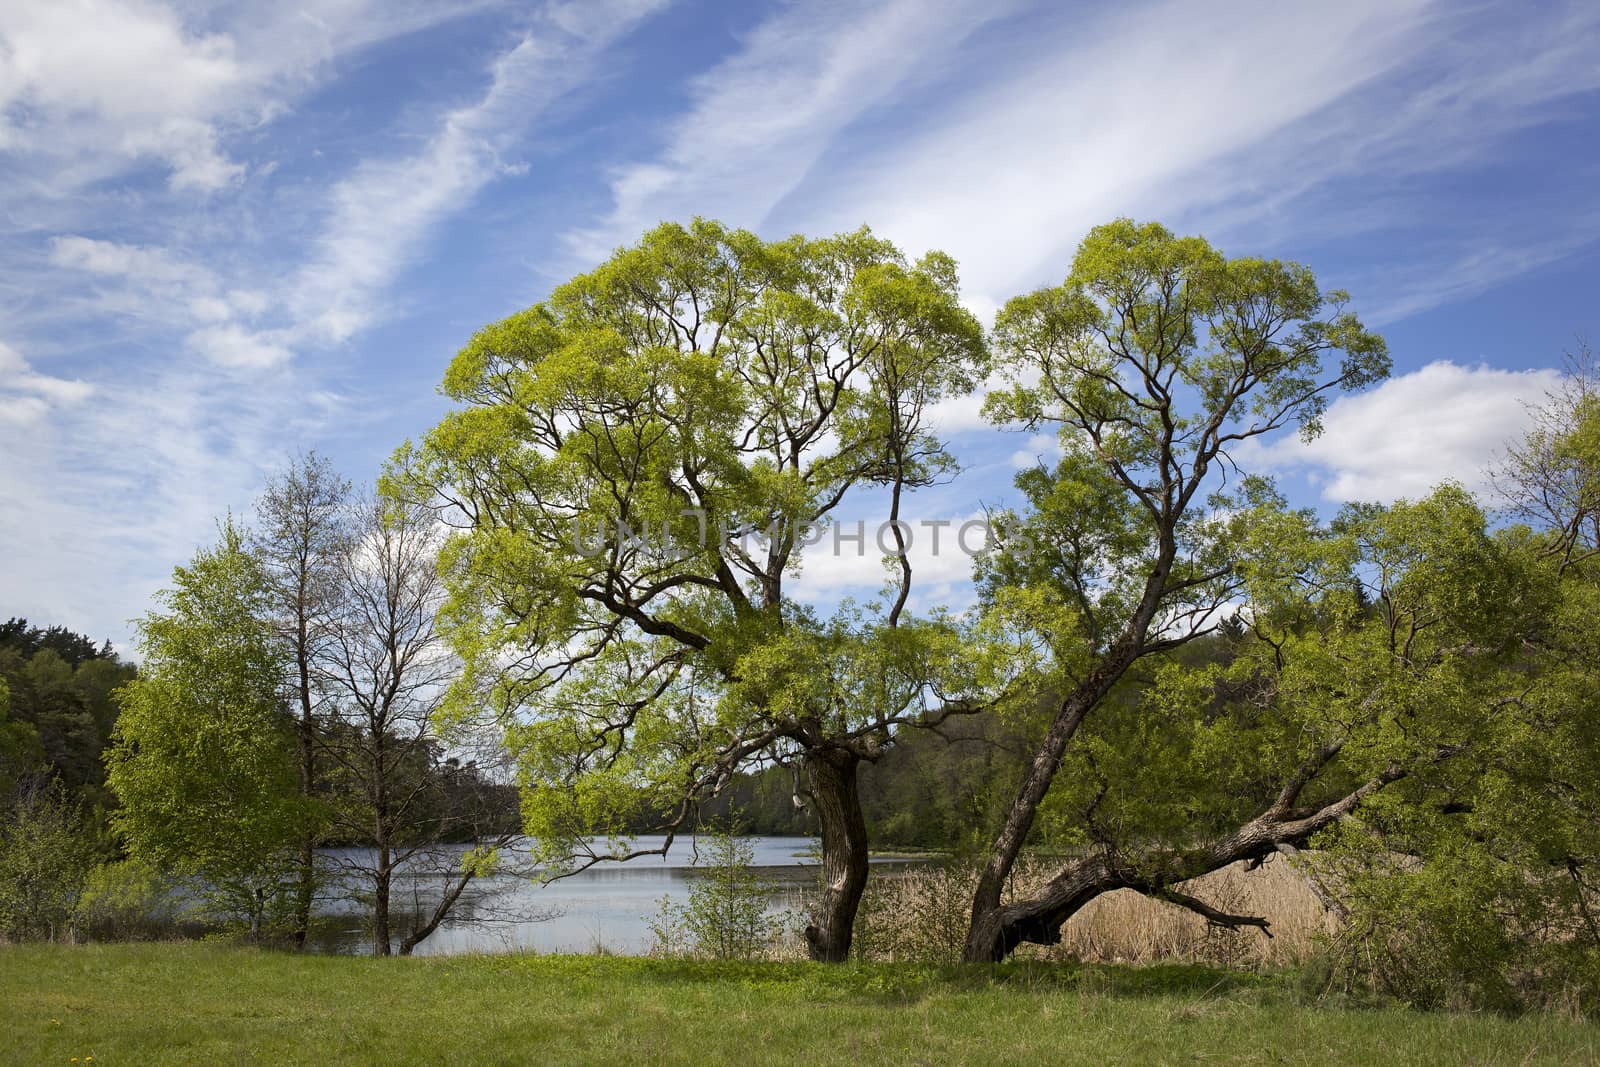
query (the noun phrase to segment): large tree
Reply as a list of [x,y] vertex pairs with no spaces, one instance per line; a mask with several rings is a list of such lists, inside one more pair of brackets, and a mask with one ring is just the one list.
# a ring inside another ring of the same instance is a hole
[[1076,732],[1136,663],[1206,634],[1244,587],[1230,547],[1241,531],[1219,517],[1250,511],[1250,499],[1214,497],[1251,441],[1292,426],[1314,436],[1330,394],[1371,384],[1388,372],[1385,344],[1343,308],[1345,294],[1321,291],[1308,268],[1284,261],[1225,257],[1200,237],[1176,237],[1159,225],[1122,220],[1093,229],[1079,248],[1065,283],[1011,300],[998,316],[995,332],[999,368],[1012,384],[990,395],[986,408],[1001,424],[1057,429],[1065,456],[1052,471],[1024,477],[1028,508],[1009,520],[1010,544],[1000,544],[988,583],[991,607],[1035,629],[1054,652],[1054,669],[1037,682],[1054,706],[991,850],[975,892],[967,959],[998,959],[1021,940],[1054,939],[1060,907],[1001,908],[1005,886]]
[[195,891],[216,913],[244,918],[257,938],[282,898],[293,849],[304,834],[308,813],[296,778],[292,719],[283,706],[283,667],[271,622],[272,600],[267,579],[232,521],[223,524],[219,544],[199,551],[189,565],[175,568],[172,585],[157,596],[162,608],[138,620],[136,640],[143,661],[139,677],[117,692],[121,708],[113,746],[107,753],[108,782],[120,802],[112,821],[133,856],[150,860],[160,870],[191,879]]
[[443,389],[458,405],[415,452],[402,452],[393,486],[398,493],[447,503],[442,514],[459,528],[445,552],[449,630],[466,663],[465,700],[487,699],[508,718],[525,785],[525,819],[545,858],[570,866],[638,854],[628,846],[591,846],[584,835],[652,824],[670,834],[692,823],[698,800],[718,794],[741,769],[791,762],[805,778],[798,791],[820,820],[825,886],[807,937],[816,959],[843,960],[867,870],[866,833],[857,790],[857,767],[880,756],[898,730],[975,708],[980,683],[970,670],[950,668],[960,635],[949,620],[914,620],[906,611],[913,583],[904,525],[889,526],[879,542],[890,561],[882,604],[825,618],[794,600],[789,589],[815,530],[840,514],[902,523],[905,494],[946,474],[953,462],[927,422],[932,405],[970,389],[986,358],[981,328],[959,302],[954,262],[935,252],[914,263],[866,230],[818,240],[769,241],[707,221],[661,226],[538,305],[480,331],[449,368]]

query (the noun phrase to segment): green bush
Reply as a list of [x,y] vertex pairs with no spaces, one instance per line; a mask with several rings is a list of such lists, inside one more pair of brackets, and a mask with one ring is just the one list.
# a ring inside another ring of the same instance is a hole
[[123,940],[150,939],[170,934],[181,920],[180,906],[170,883],[153,864],[146,860],[130,858],[124,860],[102,864],[89,873],[78,901],[76,911],[76,926],[97,940]]
[[[1345,927],[1307,976],[1321,989],[1346,993],[1370,991],[1422,1008],[1515,1011],[1556,1008],[1589,1015],[1600,1001],[1600,935],[1592,921],[1596,903],[1587,887],[1554,866],[1542,870],[1527,863],[1507,863],[1481,846],[1454,843],[1425,858],[1378,852],[1351,830],[1344,833],[1346,850],[1332,857],[1349,915]],[[1349,851],[1352,842],[1368,851]]]
[[753,868],[754,848],[747,839],[720,830],[707,836],[699,849],[710,862],[698,870],[686,904],[678,905],[663,897],[656,917],[646,919],[654,939],[652,954],[663,956],[689,956],[722,960],[750,960],[764,955],[784,928],[783,918],[768,914],[776,889]]
[[71,937],[76,909],[86,879],[99,858],[96,834],[77,801],[70,798],[58,781],[21,786],[6,818],[0,825],[0,937],[10,940],[58,940]]

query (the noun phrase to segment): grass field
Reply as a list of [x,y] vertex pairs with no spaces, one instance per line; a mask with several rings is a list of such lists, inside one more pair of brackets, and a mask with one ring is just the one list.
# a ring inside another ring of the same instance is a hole
[[0,947],[0,1063],[31,1064],[526,1063],[1154,1064],[1159,1063],[1355,1064],[1600,1063],[1600,1026],[1547,1017],[1513,1019],[1307,1004],[1287,979],[1236,977],[1192,967],[1107,968],[1034,965],[966,971],[887,964],[829,968],[784,963],[728,965],[596,957],[467,957],[401,960],[302,956],[201,944]]

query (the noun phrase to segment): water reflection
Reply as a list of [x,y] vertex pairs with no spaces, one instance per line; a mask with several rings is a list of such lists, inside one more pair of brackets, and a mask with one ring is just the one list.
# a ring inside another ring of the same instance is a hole
[[[687,898],[689,882],[698,876],[693,842],[679,839],[667,856],[648,856],[622,863],[604,863],[544,887],[523,851],[510,851],[495,875],[473,880],[445,922],[415,950],[420,956],[499,951],[645,953],[652,939],[645,919],[655,916],[664,895],[679,904]],[[369,849],[326,849],[321,857],[331,873],[326,898],[319,906],[313,945],[322,952],[371,953],[367,904],[360,896],[371,888],[347,868],[371,863]],[[443,846],[409,864],[396,879],[392,896],[392,930],[401,935],[440,900],[466,846]],[[797,906],[800,891],[816,879],[814,839],[802,837],[750,837],[756,868],[781,889],[774,907]],[[658,847],[662,838],[639,837],[637,847]]]

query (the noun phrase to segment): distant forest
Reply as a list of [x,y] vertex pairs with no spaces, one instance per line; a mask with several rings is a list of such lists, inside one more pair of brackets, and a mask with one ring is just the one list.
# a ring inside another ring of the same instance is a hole
[[[107,789],[103,753],[112,742],[119,712],[115,691],[138,676],[137,666],[121,659],[108,641],[98,642],[59,623],[41,628],[18,616],[0,624],[0,681],[10,701],[0,700],[0,799],[57,785],[102,831],[115,798]],[[414,753],[416,778],[429,780],[432,807],[482,813],[471,823],[494,831],[517,826],[518,797],[514,785],[495,781],[436,747]],[[336,846],[363,842],[330,838],[323,843]],[[466,825],[466,820],[443,820],[440,825]]]

